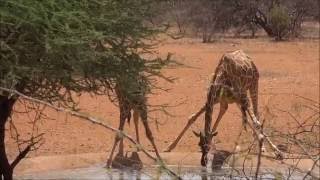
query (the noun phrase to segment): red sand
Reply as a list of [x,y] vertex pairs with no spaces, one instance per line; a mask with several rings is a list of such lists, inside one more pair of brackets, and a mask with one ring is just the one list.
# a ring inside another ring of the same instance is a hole
[[[170,52],[174,53],[174,58],[180,62],[192,67],[182,67],[164,70],[164,74],[178,78],[174,83],[160,81],[159,85],[165,88],[170,88],[169,92],[158,92],[149,98],[150,104],[163,104],[167,103],[171,106],[169,110],[173,117],[167,116],[161,112],[152,112],[150,122],[158,149],[163,150],[175,138],[185,125],[187,118],[204,104],[209,77],[214,70],[222,54],[228,51],[242,49],[253,58],[260,72],[259,97],[259,111],[266,119],[268,124],[273,124],[288,130],[294,123],[287,114],[276,110],[278,108],[294,112],[297,116],[300,112],[300,117],[308,112],[300,109],[299,103],[304,101],[291,95],[296,94],[319,101],[319,40],[312,40],[281,42],[274,42],[268,39],[227,39],[221,42],[209,44],[203,44],[197,39],[184,39],[177,40],[167,40],[159,46],[160,55]],[[43,119],[38,124],[40,132],[45,132],[44,143],[37,151],[30,153],[31,157],[50,155],[60,155],[86,153],[98,153],[110,151],[114,136],[110,131],[87,122],[83,120],[47,109],[46,112],[51,119]],[[107,97],[83,95],[80,99],[80,106],[83,111],[104,119],[106,123],[118,128],[118,109],[110,103]],[[218,128],[219,133],[217,137],[219,143],[218,148],[230,150],[234,147],[235,137],[241,130],[241,115],[236,105],[231,105]],[[198,152],[198,140],[189,129],[174,152]],[[30,136],[32,126],[26,122],[33,119],[23,114],[14,114],[14,121],[22,138]],[[16,144],[10,137],[8,129],[6,139],[8,153],[11,159],[17,154]],[[142,143],[148,149],[152,149],[150,144],[146,138],[141,123],[140,128]],[[203,128],[203,116],[190,128],[197,131]],[[130,126],[126,125],[126,130],[134,136],[134,124]],[[265,106],[271,107],[271,113],[265,113]],[[213,118],[216,118],[218,106],[215,106]],[[16,106],[17,111],[23,109],[22,104]],[[160,123],[156,127],[155,118]],[[246,136],[252,136],[249,131]],[[131,147],[130,143],[125,143]]]

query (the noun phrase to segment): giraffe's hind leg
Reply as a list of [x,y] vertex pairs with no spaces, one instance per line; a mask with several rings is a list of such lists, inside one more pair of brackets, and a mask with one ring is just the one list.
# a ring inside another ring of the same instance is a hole
[[259,82],[257,82],[252,85],[251,86],[249,89],[250,97],[252,102],[253,110],[254,113],[257,118],[259,117],[258,110],[258,85],[257,83]]
[[[243,118],[243,121],[242,121],[244,129],[247,131],[246,124],[247,126],[248,120],[247,113],[245,112],[248,112],[253,122],[255,129],[260,129],[261,125],[259,121],[257,119],[254,112],[253,114],[251,110],[249,110],[249,100],[246,93],[241,93],[240,102],[241,110]],[[261,147],[262,152],[265,152],[266,150],[266,149],[263,143]],[[259,141],[259,139],[257,136],[257,140]],[[252,132],[254,136],[254,132]]]
[[148,124],[147,111],[147,107],[144,105],[139,107],[139,111],[141,119],[145,128],[146,135],[149,140],[151,143],[155,151],[157,157],[161,162],[162,160],[162,158],[161,158],[157,148],[155,144],[154,139],[152,133]]
[[242,125],[246,132],[247,131],[246,124],[247,126],[248,118],[246,112],[248,110],[249,106],[249,102],[247,96],[245,92],[242,92],[240,95],[240,108],[242,115]]
[[246,110],[243,106],[239,107],[241,108],[242,118],[242,125],[245,130],[246,132],[247,130],[246,126],[248,121],[247,119]]
[[253,112],[252,117],[253,117],[252,119],[256,128],[261,128],[261,124],[259,120],[260,118],[259,119],[258,106],[258,79],[256,79],[249,89],[249,91],[250,95],[253,108]]
[[[134,123],[135,127],[136,139],[139,144],[140,144],[139,131],[139,115],[140,115],[138,111],[139,110],[134,109],[133,112]],[[141,149],[137,148],[137,152],[138,151]]]
[[[121,139],[121,137],[119,137],[118,133],[115,138],[113,146],[107,162],[107,167],[110,168],[112,163],[112,160],[115,149],[116,148],[118,144]],[[120,131],[120,128],[119,129]]]
[[[107,167],[110,168],[112,164],[112,160],[115,149],[117,146],[120,140],[121,141],[123,142],[123,137],[120,136],[122,135],[116,134],[113,146],[108,159],[107,163]],[[124,109],[120,107],[120,121],[119,128],[117,128],[121,131],[123,131],[125,123],[126,117],[124,113]],[[123,146],[124,145],[122,144],[120,148],[119,151],[121,154],[121,150],[123,153]],[[122,147],[122,150],[121,149]]]

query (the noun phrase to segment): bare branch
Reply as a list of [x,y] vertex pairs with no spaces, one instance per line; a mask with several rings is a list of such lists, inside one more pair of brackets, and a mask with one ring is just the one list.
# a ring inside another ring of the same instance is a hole
[[30,140],[32,142],[26,146],[24,150],[20,152],[13,162],[12,162],[10,166],[13,170],[19,162],[26,157],[27,154],[31,151],[32,151],[32,148],[42,140],[42,138],[43,134],[38,135],[40,136],[35,137]]
[[[164,162],[161,162],[151,154],[147,151],[137,142],[130,136],[125,133],[102,122],[96,118],[89,115],[83,114],[85,113],[78,112],[60,107],[55,106],[47,102],[37,99],[27,96],[15,90],[0,87],[0,90],[8,92],[19,95],[22,98],[30,101],[39,103],[47,106],[59,112],[63,112],[79,118],[82,119],[86,120],[92,123],[103,127],[116,133],[119,133],[124,137],[134,144],[145,154],[150,158],[158,163],[159,163],[160,167],[167,171],[169,174],[179,179],[181,179],[177,174],[165,166]],[[22,158],[17,158],[20,160],[17,160],[18,162],[30,151],[30,146],[28,149],[28,147],[22,152],[26,152],[22,154],[21,155]]]

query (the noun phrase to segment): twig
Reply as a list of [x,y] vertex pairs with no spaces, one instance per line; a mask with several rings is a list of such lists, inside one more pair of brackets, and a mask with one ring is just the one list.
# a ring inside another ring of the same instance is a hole
[[[317,163],[320,159],[319,157],[313,164],[311,168],[306,174],[303,179],[304,180],[309,176],[313,177],[314,179],[315,176],[312,172],[315,167]],[[320,179],[320,177],[317,178]]]
[[245,170],[245,164],[251,151],[252,151],[252,149],[255,144],[254,141],[255,143],[254,139],[251,144],[246,152],[247,152],[243,161],[242,166],[242,171],[245,176],[246,179],[249,180],[249,178],[246,173]]
[[320,106],[320,103],[312,99],[296,94],[292,94],[295,96],[303,99],[311,102],[319,106]]
[[[289,167],[288,170],[289,172],[288,173],[287,180],[291,179],[290,178],[293,174],[296,169],[296,168],[300,162],[302,158],[298,158],[298,160],[295,164],[293,168]],[[291,171],[292,168],[292,173]]]
[[257,165],[256,166],[255,179],[258,179],[260,169],[261,163],[261,157],[262,153],[263,141],[264,139],[262,138],[260,139],[258,139],[259,150],[258,155]]
[[[279,164],[280,162],[283,165],[285,165],[289,167],[289,168],[293,168],[299,172],[302,173],[309,173],[309,177],[310,176],[315,179],[320,179],[320,177],[319,177],[313,173],[309,170],[310,171],[306,171],[300,168],[295,165],[289,164],[283,160],[280,160]],[[269,159],[274,160],[274,157],[266,155],[263,155],[262,153],[262,157]],[[318,158],[318,160],[319,162],[320,158]]]
[[316,159],[311,155],[308,153],[308,151],[298,140],[290,138],[289,140],[293,141],[293,143],[294,143],[300,147],[304,153],[304,155],[305,155],[310,159],[319,167],[319,165],[317,165],[317,162],[319,159],[320,158]]
[[[19,162],[26,157],[27,154],[31,151],[32,151],[32,147],[33,147],[37,144],[42,140],[42,136],[43,134],[38,135],[40,136],[35,137],[30,140],[32,142],[26,146],[24,150],[20,152],[13,162],[10,164],[12,165],[10,165],[13,170]],[[34,140],[34,139],[39,139],[35,141]]]

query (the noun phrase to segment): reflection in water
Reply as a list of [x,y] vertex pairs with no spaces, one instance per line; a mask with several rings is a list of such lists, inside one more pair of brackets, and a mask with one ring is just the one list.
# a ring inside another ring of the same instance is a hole
[[[93,166],[95,167],[76,169],[71,170],[55,171],[45,172],[41,173],[25,175],[19,177],[15,177],[15,179],[32,179],[36,180],[51,179],[94,179],[98,180],[103,179],[112,180],[116,180],[120,179],[125,180],[149,180],[158,179],[162,180],[171,179],[175,179],[164,172],[159,172],[159,168],[145,168],[139,171],[138,170],[118,169],[107,169],[103,167],[105,165]],[[243,175],[231,176],[233,177],[228,176],[231,170],[227,168],[222,168],[221,170],[217,170],[212,171],[211,168],[193,167],[185,167],[169,166],[169,168],[173,170],[179,174],[183,179],[188,180],[204,180],[227,179],[244,179]],[[269,172],[261,176],[261,178],[266,179],[275,179],[275,176]],[[300,175],[295,175],[295,177],[291,176],[291,178],[296,179],[300,179],[304,176]]]
[[207,169],[202,169],[201,172],[201,180],[208,180],[207,176],[208,174],[207,173]]
[[120,171],[119,174],[119,179],[124,180],[125,180],[125,178],[124,171]]
[[127,152],[124,157],[123,155],[118,153],[115,157],[112,162],[112,167],[116,169],[124,169],[141,170],[143,168],[143,164],[137,152],[132,152],[130,156],[129,156]]
[[211,168],[214,170],[220,170],[225,162],[229,156],[231,156],[232,153],[228,151],[222,150],[216,150],[216,152],[215,152],[213,157],[214,157],[211,163]]
[[137,170],[136,175],[137,180],[141,180],[141,174],[139,170],[138,172]]
[[[114,169],[116,170],[110,170],[112,171],[108,172],[108,177],[104,177],[103,175],[98,176],[100,177],[94,176],[93,176],[89,178],[96,179],[94,178],[98,179],[103,177],[103,179],[118,180],[137,180],[148,179],[152,179],[151,176],[146,173],[145,174],[141,171],[135,170],[120,170]],[[77,179],[77,177],[74,178]]]

